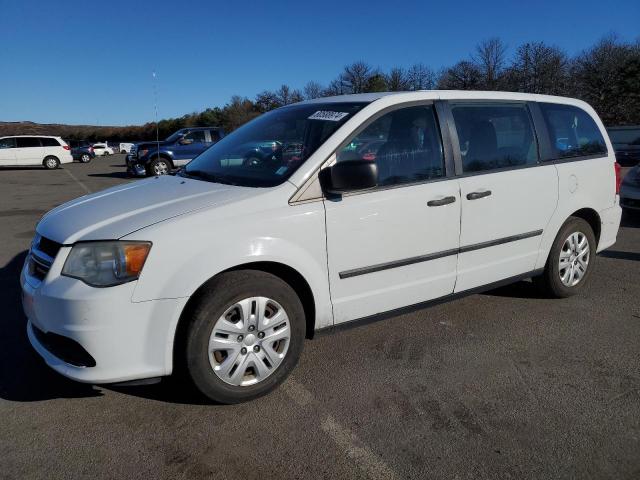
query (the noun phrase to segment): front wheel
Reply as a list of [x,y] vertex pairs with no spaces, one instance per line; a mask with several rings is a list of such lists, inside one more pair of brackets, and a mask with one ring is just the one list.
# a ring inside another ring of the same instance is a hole
[[149,168],[149,173],[156,176],[169,174],[171,170],[171,165],[170,167],[169,161],[163,158],[157,158],[150,163]]
[[43,166],[47,169],[51,170],[56,169],[59,167],[60,164],[59,159],[53,156],[47,156],[43,161]]
[[277,277],[264,272],[247,270],[227,272],[214,279],[207,288],[194,310],[187,326],[183,360],[188,376],[202,393],[212,400],[222,403],[238,403],[260,397],[277,387],[295,367],[301,354],[305,335],[305,319],[303,306],[295,292],[289,285]]
[[541,288],[544,293],[557,298],[564,298],[577,294],[587,281],[593,268],[597,246],[594,232],[588,222],[581,218],[570,217],[560,230],[552,246],[543,274],[538,277],[534,278],[534,282]]

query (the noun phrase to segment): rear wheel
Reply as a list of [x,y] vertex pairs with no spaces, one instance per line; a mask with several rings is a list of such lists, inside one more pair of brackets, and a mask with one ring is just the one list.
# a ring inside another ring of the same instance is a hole
[[171,166],[168,160],[161,157],[155,159],[150,163],[149,167],[149,171],[150,175],[154,175],[156,176],[169,174],[171,170]]
[[87,153],[83,153],[80,158],[80,161],[83,163],[89,163],[91,160],[91,156]]
[[49,170],[56,169],[58,168],[60,164],[59,159],[54,156],[48,156],[44,158],[43,163],[44,168]]
[[534,278],[534,282],[548,295],[559,298],[569,297],[576,294],[585,285],[592,271],[597,247],[595,236],[592,228],[583,218],[570,217],[560,230],[552,246],[545,268],[544,272],[541,276]]
[[247,270],[224,273],[211,282],[195,308],[187,326],[183,356],[187,375],[201,392],[212,400],[223,403],[236,403],[253,399],[268,393],[279,385],[295,367],[302,350],[305,333],[305,320],[303,307],[298,297],[291,287],[279,278],[264,272]]

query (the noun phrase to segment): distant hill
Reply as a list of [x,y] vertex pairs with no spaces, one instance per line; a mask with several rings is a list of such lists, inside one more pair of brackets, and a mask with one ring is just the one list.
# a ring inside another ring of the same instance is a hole
[[99,141],[106,140],[114,142],[120,140],[141,140],[150,129],[144,126],[123,126],[125,127],[110,126],[76,125],[54,124],[42,124],[28,121],[8,122],[0,121],[0,136],[15,135],[47,135],[58,136],[68,139],[84,139],[92,141]]

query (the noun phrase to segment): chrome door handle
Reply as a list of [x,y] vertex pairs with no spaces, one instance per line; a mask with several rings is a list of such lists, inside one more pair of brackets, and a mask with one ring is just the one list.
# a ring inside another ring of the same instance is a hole
[[427,204],[430,208],[431,207],[441,206],[453,203],[456,201],[456,197],[452,196],[448,196],[440,199],[428,201]]
[[487,191],[478,191],[467,194],[466,197],[469,200],[474,200],[486,197],[491,195],[493,193],[489,190],[485,190]]

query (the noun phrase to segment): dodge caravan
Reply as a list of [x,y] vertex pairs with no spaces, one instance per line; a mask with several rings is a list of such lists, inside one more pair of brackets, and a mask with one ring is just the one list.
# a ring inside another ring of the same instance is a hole
[[[615,243],[621,216],[618,169],[611,144],[600,119],[589,105],[574,99],[526,94],[490,92],[424,91],[368,94],[318,99],[291,105],[263,114],[213,145],[173,176],[157,176],[85,196],[55,208],[40,220],[21,278],[29,341],[52,369],[77,381],[93,383],[127,382],[181,373],[214,401],[232,403],[257,398],[279,385],[297,364],[306,338],[321,330],[359,320],[376,318],[529,278],[552,297],[566,297],[581,292],[591,275],[597,253]],[[272,146],[263,156],[249,154],[262,144]]]

